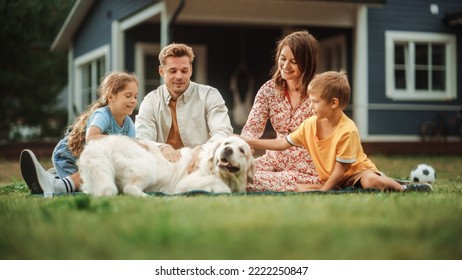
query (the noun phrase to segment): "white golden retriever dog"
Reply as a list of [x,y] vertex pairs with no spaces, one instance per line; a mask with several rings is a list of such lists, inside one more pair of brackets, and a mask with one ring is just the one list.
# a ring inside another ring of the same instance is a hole
[[236,136],[232,136],[205,145],[199,155],[200,159],[199,165],[196,170],[181,180],[176,187],[176,191],[183,192],[193,190],[203,190],[213,192],[245,192],[247,183],[253,183],[255,169],[255,165],[250,146],[242,139]]
[[[79,169],[83,183],[81,187],[82,191],[95,196],[113,196],[119,193],[134,196],[147,196],[146,192],[162,192],[168,194],[174,194],[197,190],[201,190],[219,193],[244,192],[248,181],[252,183],[255,167],[254,161],[249,145],[237,136],[233,136],[205,145],[199,150],[194,151],[189,148],[181,148],[181,159],[176,162],[169,162],[161,153],[160,149],[150,141],[136,140],[122,135],[110,135],[97,140],[90,141],[85,147],[78,161]],[[199,164],[192,173],[194,153],[198,153],[200,159]]]

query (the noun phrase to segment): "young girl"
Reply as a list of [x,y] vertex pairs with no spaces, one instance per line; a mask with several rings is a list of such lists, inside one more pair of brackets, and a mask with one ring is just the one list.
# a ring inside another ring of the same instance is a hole
[[78,191],[81,182],[80,175],[78,171],[77,160],[81,153],[86,142],[112,134],[122,134],[134,138],[136,134],[133,120],[128,116],[132,114],[137,102],[138,86],[138,81],[135,75],[122,72],[110,72],[102,81],[98,90],[99,99],[89,106],[87,110],[81,113],[72,126],[67,131],[64,138],[60,140],[53,152],[52,159],[53,164],[57,177],[43,168],[37,160],[33,152],[27,149],[22,151],[20,158],[20,167],[22,175],[32,194],[53,193],[65,193]]

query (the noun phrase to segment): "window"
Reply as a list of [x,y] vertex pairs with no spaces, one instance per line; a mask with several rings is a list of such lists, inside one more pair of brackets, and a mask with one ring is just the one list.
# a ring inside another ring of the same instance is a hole
[[104,76],[105,72],[105,61],[104,57],[102,57],[81,66],[80,69],[82,76],[81,83],[82,105],[83,109],[97,99],[97,94],[96,92],[99,85],[100,79]]
[[109,46],[104,46],[75,59],[75,90],[72,97],[74,114],[77,114],[81,112],[98,98],[97,93],[97,89],[102,78],[109,69],[107,64],[109,55]]
[[434,33],[404,32],[396,31],[387,31],[385,35],[386,43],[386,97],[396,100],[435,101],[446,101],[456,98],[456,39],[454,35]]
[[337,35],[339,36],[328,37],[330,38],[320,40],[319,43],[320,47],[319,62],[319,72],[323,72],[331,70],[347,70],[346,49],[346,39],[345,35]]
[[138,94],[138,107],[146,94],[155,89],[161,84],[161,78],[158,71],[159,62],[158,61],[158,55],[160,51],[160,44],[144,43],[137,43],[135,46],[135,71],[138,78],[140,87]]

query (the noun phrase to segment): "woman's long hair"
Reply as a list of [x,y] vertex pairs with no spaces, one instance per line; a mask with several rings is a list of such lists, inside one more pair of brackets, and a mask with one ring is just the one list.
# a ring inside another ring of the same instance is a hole
[[286,46],[288,46],[294,55],[297,65],[302,74],[301,79],[299,82],[300,90],[304,98],[307,94],[307,89],[310,82],[316,73],[318,60],[318,42],[307,30],[293,32],[286,36],[281,40],[278,43],[275,56],[275,64],[271,71],[272,79],[274,80],[276,89],[280,92],[285,88],[286,82],[281,75],[278,62],[282,49]]

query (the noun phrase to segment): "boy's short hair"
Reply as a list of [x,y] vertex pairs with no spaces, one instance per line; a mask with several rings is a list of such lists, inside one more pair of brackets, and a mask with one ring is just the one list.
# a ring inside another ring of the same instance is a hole
[[351,91],[347,76],[345,70],[338,71],[327,71],[316,75],[310,83],[308,87],[308,94],[313,92],[320,95],[321,98],[325,100],[330,101],[334,98],[338,98],[340,107],[343,109],[347,107],[350,99]]
[[165,65],[165,60],[169,57],[180,57],[187,56],[189,59],[191,64],[192,64],[195,56],[193,51],[191,47],[190,47],[185,44],[177,43],[173,43],[166,46],[160,51],[159,56],[159,61],[161,65],[161,66]]

